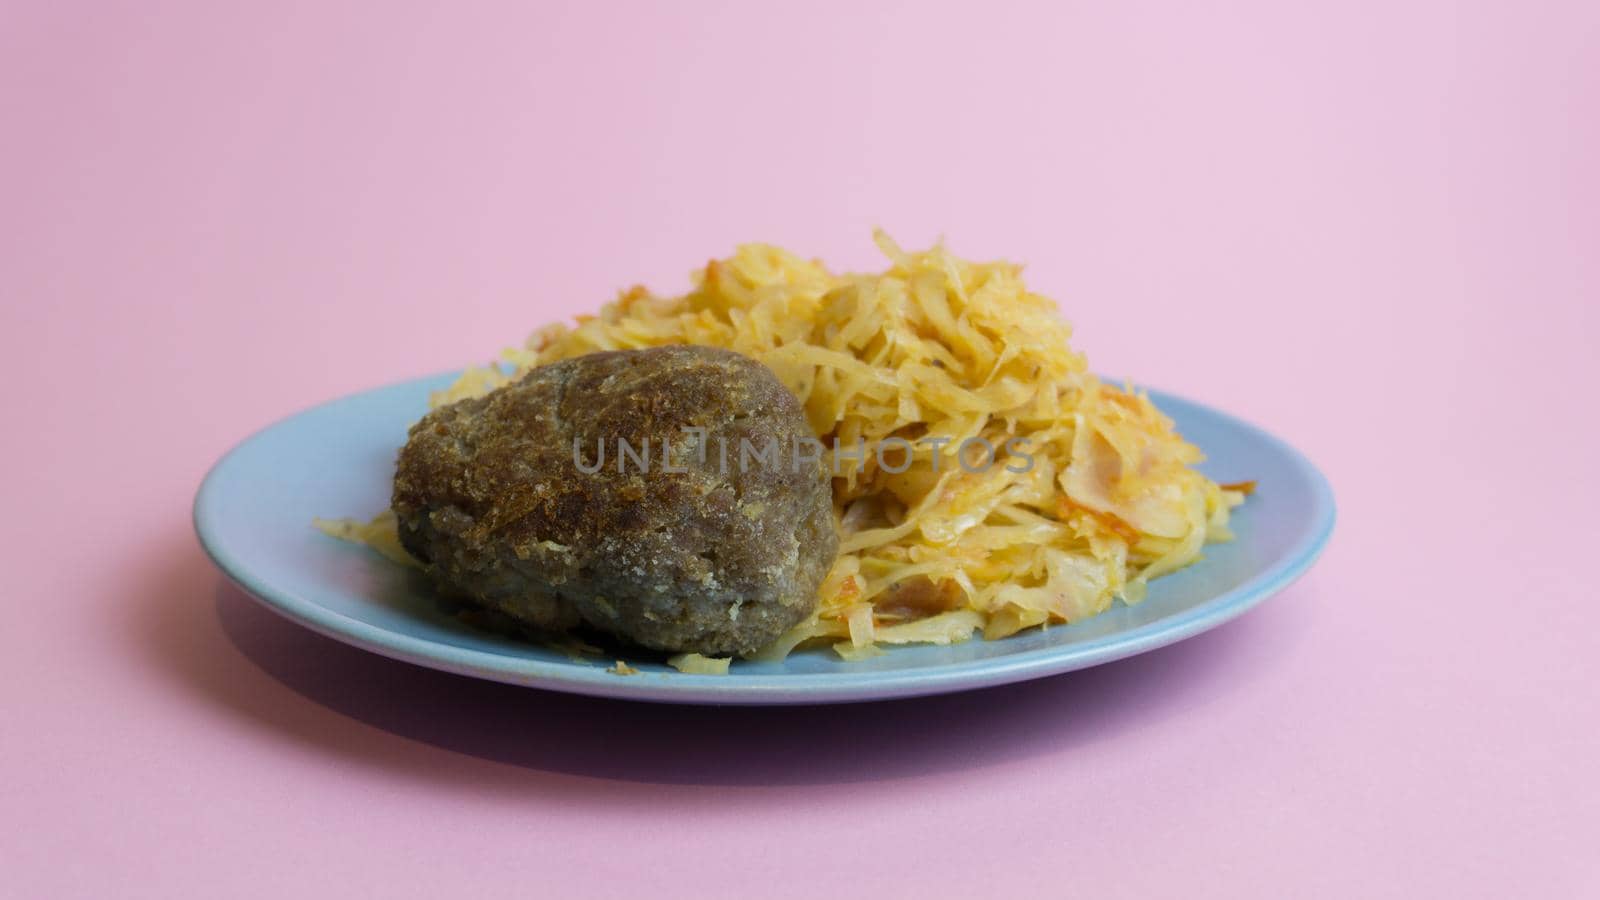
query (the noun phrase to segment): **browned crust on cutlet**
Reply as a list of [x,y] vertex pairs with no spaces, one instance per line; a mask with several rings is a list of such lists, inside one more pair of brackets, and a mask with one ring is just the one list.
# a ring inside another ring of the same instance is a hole
[[[446,593],[513,616],[530,627],[557,632],[583,624],[649,648],[717,655],[752,652],[812,612],[818,587],[837,551],[829,478],[821,463],[793,466],[794,441],[812,436],[799,403],[764,365],[732,351],[693,345],[593,354],[538,367],[510,386],[435,410],[415,425],[397,463],[393,499],[402,541]],[[740,438],[759,448],[777,440],[781,465],[739,470]],[[651,470],[643,474],[630,458],[620,473],[615,452],[619,438],[636,448],[650,446]],[[704,428],[709,439],[704,461],[689,449],[683,426]],[[574,440],[590,466],[603,442],[606,462],[598,473],[584,473],[574,460]],[[672,463],[687,472],[661,471],[662,439],[675,441]],[[719,446],[729,448],[723,473]]]

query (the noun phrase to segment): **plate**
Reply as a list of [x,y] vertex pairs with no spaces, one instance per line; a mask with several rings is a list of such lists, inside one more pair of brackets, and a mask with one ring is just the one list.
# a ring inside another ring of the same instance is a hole
[[1152,583],[1145,600],[1072,625],[1025,632],[995,642],[978,639],[950,646],[899,646],[866,661],[844,662],[829,649],[799,652],[777,663],[735,662],[728,675],[687,675],[662,665],[630,661],[641,673],[623,677],[607,671],[611,659],[576,661],[559,651],[472,629],[442,609],[420,574],[313,529],[312,518],[368,517],[387,506],[394,460],[411,424],[425,413],[428,394],[449,384],[455,374],[443,374],[351,395],[291,416],[251,436],[223,457],[206,476],[196,499],[193,519],[201,543],[220,569],[250,595],[296,622],[335,639],[396,659],[470,676],[572,693],[661,702],[756,705],[853,702],[961,691],[1063,673],[1149,651],[1218,626],[1287,586],[1310,567],[1329,539],[1335,518],[1331,489],[1313,465],[1285,442],[1234,417],[1170,394],[1152,391],[1152,399],[1209,458],[1202,470],[1220,482],[1256,480],[1259,489],[1234,515],[1235,542],[1207,547],[1205,560]]

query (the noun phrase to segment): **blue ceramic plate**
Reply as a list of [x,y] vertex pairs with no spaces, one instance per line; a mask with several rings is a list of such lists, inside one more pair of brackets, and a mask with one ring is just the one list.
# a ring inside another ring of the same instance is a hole
[[228,453],[205,478],[194,507],[198,538],[217,565],[246,591],[287,617],[328,636],[393,658],[466,675],[566,692],[662,702],[741,704],[790,704],[864,701],[966,690],[1063,673],[1158,648],[1220,625],[1291,583],[1311,565],[1331,535],[1335,507],[1327,481],[1302,455],[1278,439],[1231,416],[1174,396],[1153,391],[1154,400],[1210,458],[1203,469],[1220,482],[1256,480],[1260,489],[1235,515],[1236,542],[1208,547],[1204,561],[1152,583],[1147,599],[1076,624],[1031,631],[991,643],[978,639],[947,647],[905,645],[863,662],[844,663],[829,649],[797,653],[780,663],[735,663],[726,676],[686,675],[664,666],[633,662],[642,674],[621,677],[606,671],[611,660],[575,661],[560,652],[475,630],[442,611],[421,576],[363,548],[329,538],[311,526],[313,517],[367,517],[387,506],[394,457],[412,422],[424,415],[429,392],[447,385],[453,376],[443,375],[385,387],[326,403],[265,428]]

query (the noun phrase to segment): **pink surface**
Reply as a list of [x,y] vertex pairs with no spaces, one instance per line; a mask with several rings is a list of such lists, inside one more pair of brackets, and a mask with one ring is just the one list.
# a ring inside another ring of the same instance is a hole
[[[1600,278],[1600,7],[1590,4],[1238,4],[965,6],[824,4],[758,12],[743,4],[538,10],[519,5],[364,6],[34,3],[0,11],[0,339],[10,413],[2,433],[9,624],[0,631],[0,894],[12,896],[751,896],[1317,896],[1592,897],[1600,889],[1596,602],[1587,578],[1600,536],[1593,399]],[[873,223],[916,245],[945,233],[958,253],[1026,260],[1034,287],[1061,300],[1095,366],[1218,404],[1278,431],[1326,467],[1341,502],[1341,525],[1325,561],[1286,594],[1221,630],[1146,657],[1024,686],[896,705],[785,711],[680,710],[568,699],[432,673],[349,650],[280,621],[223,584],[196,547],[187,518],[194,487],[219,453],[260,424],[336,394],[480,359],[546,320],[590,309],[635,280],[675,290],[691,267],[745,239],[767,239],[853,266],[871,265]]]

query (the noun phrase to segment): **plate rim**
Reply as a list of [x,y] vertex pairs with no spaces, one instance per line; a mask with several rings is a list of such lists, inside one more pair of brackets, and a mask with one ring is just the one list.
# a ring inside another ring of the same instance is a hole
[[598,665],[536,659],[431,641],[366,623],[276,587],[233,554],[217,534],[217,498],[229,468],[252,442],[302,416],[376,392],[416,385],[420,390],[457,372],[443,372],[355,391],[284,415],[239,440],[212,465],[202,481],[193,502],[192,523],[201,547],[219,570],[248,596],[291,621],[334,640],[404,662],[471,677],[574,694],[663,703],[754,705],[820,704],[885,700],[985,688],[1069,672],[1133,656],[1175,643],[1224,624],[1297,581],[1319,559],[1331,538],[1338,513],[1329,479],[1299,450],[1262,427],[1225,411],[1172,392],[1146,387],[1159,408],[1164,397],[1200,409],[1281,453],[1311,486],[1313,525],[1278,560],[1239,585],[1168,618],[1065,647],[1043,647],[1000,656],[916,669],[864,672],[728,675],[705,675],[648,671],[623,678]]

